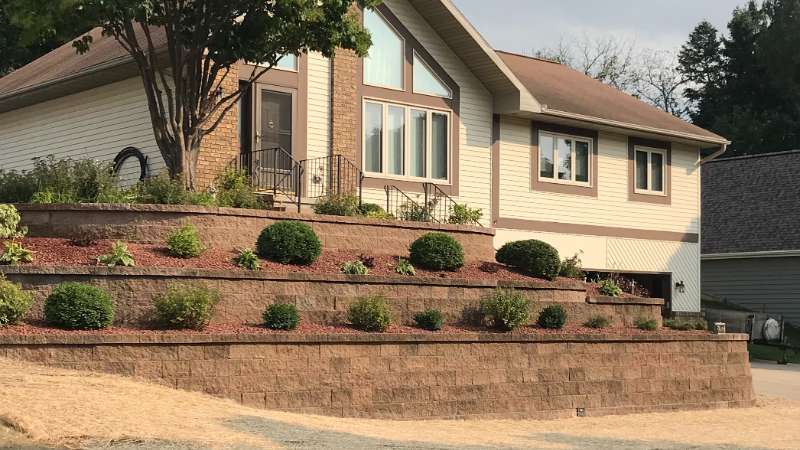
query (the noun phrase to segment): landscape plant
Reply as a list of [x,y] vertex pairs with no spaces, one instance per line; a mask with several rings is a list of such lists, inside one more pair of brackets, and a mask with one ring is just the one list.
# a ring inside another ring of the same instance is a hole
[[25,229],[20,229],[19,225],[21,221],[21,217],[18,211],[14,205],[6,204],[0,204],[0,239],[15,239],[23,236],[27,233]]
[[603,295],[614,297],[618,297],[622,294],[622,290],[618,283],[612,278],[607,278],[599,281],[598,284],[598,288],[599,292]]
[[425,234],[413,242],[409,249],[411,262],[416,266],[432,270],[439,270],[456,271],[464,265],[464,252],[460,243],[451,236],[447,234],[439,232],[431,232]]
[[383,207],[377,204],[373,203],[362,203],[359,207],[359,214],[370,218],[383,219],[394,219],[394,216],[386,212]]
[[218,303],[220,296],[219,292],[202,285],[171,284],[165,292],[154,299],[155,316],[158,322],[170,328],[185,329],[202,329],[206,327],[211,319],[215,305]]
[[417,313],[414,317],[415,322],[417,327],[431,331],[437,331],[441,329],[444,323],[444,318],[442,313],[436,309],[430,309]]
[[471,208],[464,204],[454,203],[451,208],[450,214],[448,218],[448,223],[453,224],[467,224],[478,225],[482,216],[482,210],[478,208]]
[[321,243],[317,235],[309,225],[298,221],[278,221],[264,228],[258,238],[256,245],[256,252],[263,258],[284,264],[309,265],[316,261],[321,253]]
[[360,214],[359,201],[356,196],[348,194],[332,194],[319,198],[313,206],[313,211],[317,214],[344,216],[355,216]]
[[645,317],[638,317],[634,323],[636,327],[642,330],[651,331],[656,330],[658,326],[656,319]]
[[397,262],[394,268],[395,273],[406,276],[416,276],[416,271],[413,265],[407,260],[403,258],[398,258]]
[[237,255],[234,260],[237,266],[250,270],[254,271],[260,269],[260,262],[257,254],[253,250],[248,248],[243,248],[245,249],[240,249]]
[[365,275],[369,274],[369,269],[361,260],[352,261],[346,262],[341,266],[342,273],[350,275]]
[[117,241],[112,244],[111,252],[97,257],[97,261],[99,264],[103,264],[109,267],[114,267],[118,265],[126,267],[131,267],[135,265],[135,261],[126,244],[120,241]]
[[502,331],[510,331],[528,322],[530,316],[529,311],[532,303],[520,293],[512,289],[497,289],[492,293],[482,298],[480,304],[480,311],[487,326]]
[[564,308],[560,305],[550,305],[543,309],[539,314],[537,321],[537,325],[546,329],[561,329],[566,324],[567,318],[567,314]]
[[530,240],[525,240],[506,242],[496,253],[495,258],[497,262],[510,266],[518,270],[527,275],[548,279],[552,279],[559,275],[561,261],[557,250],[550,245],[542,241],[532,239]]
[[582,269],[582,264],[579,253],[575,253],[572,257],[568,257],[562,260],[559,271],[559,276],[576,279],[584,279],[585,275]]
[[584,324],[584,326],[590,328],[599,329],[608,328],[610,325],[610,319],[608,316],[600,315],[594,315],[587,320]]
[[108,327],[113,323],[114,315],[114,304],[110,295],[104,290],[96,286],[74,282],[67,282],[57,285],[46,299],[44,306],[44,316],[48,324],[56,327],[68,329],[100,329]]
[[216,195],[216,205],[222,207],[230,207],[257,209],[265,207],[263,203],[253,189],[250,178],[246,171],[231,169],[229,168],[222,172],[216,179],[215,184],[217,190]]
[[33,296],[28,292],[23,290],[20,284],[11,282],[0,274],[0,326],[18,323],[25,315],[29,309],[33,301]]
[[262,317],[265,325],[267,328],[279,330],[292,330],[296,328],[300,321],[299,313],[295,305],[278,303],[269,305],[264,312]]
[[168,252],[172,256],[186,259],[200,256],[206,249],[200,240],[197,229],[192,224],[187,224],[182,227],[168,236],[167,243]]
[[0,265],[18,265],[21,263],[29,263],[33,260],[31,251],[23,247],[20,243],[13,241],[6,241],[4,244],[4,250],[0,258]]
[[663,323],[665,327],[675,330],[683,331],[694,330],[708,330],[708,325],[705,320],[700,318],[692,319],[674,318],[669,319],[665,319]]
[[348,308],[348,319],[354,328],[364,331],[375,332],[384,332],[391,322],[391,314],[385,298],[380,295],[372,295],[374,296],[363,297],[359,299]]

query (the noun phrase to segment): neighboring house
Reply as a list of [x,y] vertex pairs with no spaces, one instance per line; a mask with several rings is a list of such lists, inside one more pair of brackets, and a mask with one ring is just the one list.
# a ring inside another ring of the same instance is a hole
[[796,174],[800,172],[800,150],[719,159],[703,167],[702,200],[702,293],[743,306],[751,310],[783,315],[787,320],[800,326],[800,234],[797,229],[800,222],[800,184],[796,180]]
[[[483,225],[497,228],[496,246],[513,239],[538,238],[553,244],[565,258],[579,252],[585,269],[632,274],[671,303],[672,310],[694,312],[700,309],[700,151],[722,153],[728,141],[554,62],[493,50],[449,0],[388,0],[377,10],[363,15],[375,43],[367,59],[342,50],[331,61],[315,53],[284,59],[284,67],[269,72],[220,129],[203,142],[199,179],[208,186],[221,169],[237,158],[251,170],[271,147],[283,147],[304,170],[297,183],[306,198],[323,191],[334,175],[331,167],[351,166],[364,175],[363,200],[393,207],[398,199],[421,200],[427,190],[483,210]],[[25,169],[33,157],[48,155],[112,159],[123,147],[134,146],[149,156],[151,173],[164,167],[151,133],[145,98],[134,66],[112,39],[97,36],[92,51],[78,56],[68,44],[0,80],[0,168]],[[236,68],[243,79],[254,68],[244,62]]]

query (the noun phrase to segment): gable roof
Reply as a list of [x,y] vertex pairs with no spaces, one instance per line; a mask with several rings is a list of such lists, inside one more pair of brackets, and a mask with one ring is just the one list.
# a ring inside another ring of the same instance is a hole
[[800,184],[795,180],[800,170],[800,150],[790,151],[728,158],[711,161],[702,166],[702,235],[701,252],[705,254],[800,250],[800,235],[797,231],[797,225],[800,221]]
[[649,131],[662,134],[682,136],[708,142],[727,144],[728,140],[716,134],[687,122],[640,100],[611,86],[607,85],[565,65],[555,62],[497,50],[500,57],[530,92],[540,102],[543,114],[589,120],[595,119],[611,125],[615,124],[624,128],[641,127],[643,131]]

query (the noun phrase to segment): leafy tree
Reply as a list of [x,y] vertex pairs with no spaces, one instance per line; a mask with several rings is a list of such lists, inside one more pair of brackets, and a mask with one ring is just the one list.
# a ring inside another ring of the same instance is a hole
[[[112,37],[130,54],[137,66],[143,82],[155,138],[171,178],[182,176],[189,190],[195,188],[196,169],[201,141],[218,127],[222,119],[261,76],[275,66],[283,55],[317,51],[330,58],[338,47],[353,50],[360,56],[365,55],[371,43],[369,33],[363,29],[353,6],[374,7],[380,0],[167,0],[60,0],[72,6],[80,17],[101,28],[104,35]],[[239,61],[247,61],[258,65],[246,81],[231,89],[223,90],[235,76],[230,69]],[[85,35],[73,43],[79,52],[91,51],[92,37]]]

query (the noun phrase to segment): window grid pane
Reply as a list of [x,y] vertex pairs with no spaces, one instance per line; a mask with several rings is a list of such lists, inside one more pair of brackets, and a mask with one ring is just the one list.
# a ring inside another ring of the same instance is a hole
[[388,87],[398,89],[403,89],[403,68],[404,64],[403,49],[403,41],[378,13],[370,9],[366,9],[364,13],[364,26],[370,33],[372,41],[368,56],[364,58],[364,82],[371,85]]
[[648,153],[641,151],[635,151],[635,163],[636,167],[635,170],[636,174],[635,176],[636,180],[635,181],[637,189],[648,190]]
[[572,181],[572,170],[571,166],[572,162],[572,140],[568,139],[559,138],[556,140],[558,157],[558,178],[562,180]]
[[404,150],[405,128],[405,108],[394,106],[388,106],[388,115],[388,170],[389,174],[404,175]]
[[365,150],[364,167],[366,171],[378,173],[382,171],[382,146],[383,124],[383,106],[380,104],[370,103],[366,103],[365,110],[364,138]]
[[426,111],[416,110],[411,110],[411,128],[410,169],[410,175],[417,177],[426,177],[426,154],[425,150],[427,141],[427,115]]
[[651,158],[651,190],[661,192],[663,192],[663,156],[662,154],[654,152],[650,154]]
[[431,135],[432,171],[431,177],[437,179],[447,179],[448,166],[447,159],[448,137],[447,114],[432,113]]
[[575,141],[575,181],[580,182],[589,182],[589,143],[582,141]]
[[414,52],[413,61],[413,88],[414,92],[429,94],[448,98],[452,95],[449,88],[445,86],[439,78],[433,74],[430,68]]
[[546,134],[541,134],[539,138],[540,162],[539,160],[540,173],[540,177],[545,178],[554,178],[553,149],[553,137]]

